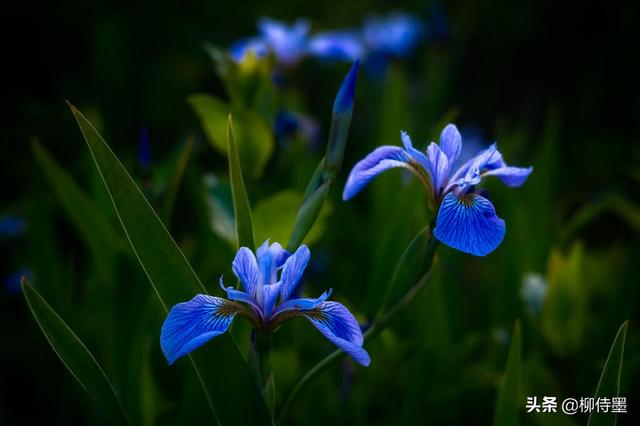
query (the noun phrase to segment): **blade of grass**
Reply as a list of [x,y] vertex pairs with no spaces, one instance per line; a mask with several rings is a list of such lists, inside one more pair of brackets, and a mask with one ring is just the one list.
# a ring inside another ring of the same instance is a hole
[[521,329],[519,320],[516,320],[513,331],[510,348],[504,373],[498,394],[493,424],[495,426],[516,426],[518,423],[518,415],[521,402],[520,390],[521,364],[521,353],[522,349],[521,336]]
[[[609,398],[618,397],[620,392],[620,383],[626,334],[628,326],[628,321],[625,321],[620,327],[612,345],[606,361],[596,390],[595,397],[596,401],[600,398]],[[609,412],[605,413],[600,413],[596,411],[592,411],[588,421],[587,426],[615,425],[617,420],[617,414]]]
[[113,387],[106,375],[94,357],[84,344],[55,311],[24,277],[22,283],[23,292],[30,310],[49,343],[62,362],[94,401],[97,405],[106,410],[108,414],[116,424],[129,424],[129,420]]
[[251,209],[246,189],[234,134],[231,113],[228,117],[227,128],[228,158],[229,170],[233,202],[235,219],[236,234],[238,247],[247,247],[253,251],[255,247],[255,243],[252,219]]

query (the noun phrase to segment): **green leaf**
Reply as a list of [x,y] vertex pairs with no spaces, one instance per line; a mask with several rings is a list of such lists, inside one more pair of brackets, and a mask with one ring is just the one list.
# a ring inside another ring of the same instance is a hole
[[235,223],[233,207],[233,202],[230,183],[227,181],[223,181],[213,174],[208,174],[203,178],[204,182],[205,192],[204,196],[208,211],[210,227],[214,233],[224,240],[233,248],[237,248],[237,240],[235,228]]
[[92,252],[94,256],[99,261],[107,258],[107,251],[115,249],[125,249],[123,242],[115,232],[113,225],[101,210],[78,185],[74,179],[63,169],[43,146],[34,141],[31,145],[32,152],[42,171],[49,182],[61,205],[71,222]]
[[189,96],[188,101],[199,118],[208,139],[212,146],[221,153],[226,155],[228,151],[227,136],[227,121],[229,113],[233,114],[239,155],[241,162],[253,178],[261,176],[265,166],[272,154],[275,144],[271,127],[257,114],[242,108],[233,108],[224,102],[214,97],[203,94]]
[[[81,112],[69,104],[92,154],[98,169],[111,196],[115,209],[133,249],[165,310],[176,304],[190,299],[199,293],[206,293],[205,288],[153,209],[111,149]],[[226,332],[192,353],[189,357],[198,375],[211,408],[220,424],[270,424],[271,420],[264,400],[256,383],[230,334]]]
[[[267,239],[272,241],[285,242],[291,234],[296,219],[297,209],[302,203],[303,198],[300,193],[293,191],[281,191],[259,201],[256,205],[253,212],[253,221],[257,244],[259,244]],[[331,211],[331,204],[328,202],[324,203],[318,218],[304,238],[303,242],[309,245],[314,243],[321,237],[326,225],[326,220]]]
[[323,184],[308,197],[303,203],[297,214],[294,226],[287,247],[288,251],[294,251],[302,242],[320,214],[324,201],[327,196],[331,181],[328,181]]
[[431,236],[430,227],[426,226],[411,241],[403,253],[396,266],[391,279],[388,284],[385,297],[380,308],[380,312],[384,312],[389,302],[393,303],[405,294],[410,287],[418,280],[418,278],[430,265],[425,268],[424,262],[428,260],[427,249],[429,242],[435,241]]
[[190,157],[193,145],[193,137],[189,137],[182,148],[176,163],[171,177],[162,204],[162,217],[168,226],[171,222],[171,219],[177,196],[179,190],[183,175]]
[[75,378],[97,404],[106,410],[116,424],[129,424],[128,418],[114,389],[104,372],[89,350],[77,336],[24,277],[21,285],[29,307],[41,330],[60,359]]
[[[602,372],[595,394],[595,399],[603,397],[607,398],[618,397],[620,393],[620,383],[624,349],[628,324],[626,320],[620,327],[613,342]],[[587,425],[590,426],[611,425],[615,426],[617,419],[617,414],[610,413],[598,413],[592,410]]]
[[506,366],[498,394],[493,425],[496,426],[514,426],[518,424],[518,416],[521,403],[521,352],[522,350],[520,322],[516,320],[514,327]]
[[255,248],[255,241],[252,220],[251,209],[243,177],[241,165],[235,141],[231,114],[229,114],[227,127],[228,155],[229,172],[231,184],[231,188],[234,210],[234,214],[237,242],[239,247],[247,247],[252,250]]

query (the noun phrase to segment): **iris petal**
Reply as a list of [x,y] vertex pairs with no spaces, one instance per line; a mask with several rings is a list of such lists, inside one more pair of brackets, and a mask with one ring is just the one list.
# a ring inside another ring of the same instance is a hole
[[410,137],[405,131],[401,131],[401,138],[406,150],[410,154],[412,158],[416,161],[427,171],[430,169],[430,163],[426,155],[417,149],[414,148]]
[[427,149],[427,154],[430,164],[429,171],[435,192],[435,195],[438,196],[444,185],[447,179],[449,171],[449,162],[446,155],[437,144],[431,143]]
[[226,332],[236,314],[242,309],[241,305],[222,298],[199,294],[190,301],[177,304],[170,311],[162,327],[161,334],[161,348],[169,364],[173,364],[178,358],[187,354],[201,346],[214,337]]
[[317,298],[300,298],[288,300],[278,306],[272,316],[274,317],[281,313],[293,310],[300,311],[313,309],[323,302],[326,301],[331,294],[332,290],[330,289]]
[[255,298],[256,291],[259,281],[259,275],[257,261],[252,251],[246,247],[241,247],[238,251],[233,261],[232,266],[233,271],[236,276],[241,282],[246,292]]
[[312,310],[301,312],[323,335],[333,343],[352,357],[355,361],[364,366],[368,366],[371,360],[367,352],[362,348],[363,340],[363,336],[357,321],[348,309],[338,302],[324,302]]
[[306,245],[301,245],[286,261],[283,267],[281,278],[282,283],[281,290],[281,301],[286,301],[291,294],[295,289],[301,278],[306,268],[310,258],[310,251]]
[[530,174],[534,169],[531,167],[525,168],[517,167],[505,166],[503,167],[497,168],[484,173],[483,172],[483,176],[495,176],[499,178],[505,184],[510,187],[518,187],[522,185],[527,179]]
[[347,200],[353,197],[359,192],[375,177],[384,171],[396,167],[403,167],[413,171],[413,167],[409,165],[410,158],[408,153],[400,147],[396,146],[381,146],[373,151],[354,166],[347,180],[343,193],[343,200]]
[[350,30],[345,31],[323,32],[315,35],[311,38],[308,48],[310,54],[318,58],[328,60],[345,60],[354,61],[365,56],[366,52],[357,32]]
[[445,244],[464,252],[478,256],[485,256],[494,250],[503,240],[506,228],[503,220],[496,216],[494,207],[488,199],[476,194],[468,194],[459,198],[450,192],[444,199],[438,213],[434,234],[436,238]]
[[452,165],[458,158],[460,154],[462,146],[462,139],[460,133],[455,125],[451,124],[448,124],[441,133],[439,143],[440,147],[447,157],[449,164]]
[[264,316],[268,317],[273,309],[281,288],[282,283],[280,281],[273,284],[263,285],[263,295],[262,308]]

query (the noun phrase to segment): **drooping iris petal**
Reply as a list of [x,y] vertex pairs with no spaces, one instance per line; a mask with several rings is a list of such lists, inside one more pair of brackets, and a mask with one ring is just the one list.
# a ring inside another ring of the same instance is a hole
[[461,135],[456,126],[452,124],[448,124],[441,133],[439,144],[441,149],[446,156],[449,163],[449,167],[451,167],[459,157],[462,147],[462,140]]
[[428,159],[426,155],[417,149],[414,148],[410,137],[405,131],[401,131],[401,138],[406,150],[411,156],[416,161],[426,170],[430,169],[430,164]]
[[205,295],[197,295],[191,301],[177,304],[170,311],[162,327],[161,334],[161,348],[169,364],[173,364],[178,358],[189,353],[201,346],[214,337],[227,331],[234,317],[243,308],[236,303],[222,298]]
[[281,287],[281,302],[286,301],[298,284],[306,268],[310,258],[310,251],[306,245],[301,245],[296,251],[296,252],[287,259],[283,267],[281,277],[282,286]]
[[373,151],[355,165],[348,178],[343,193],[343,200],[347,200],[353,197],[376,176],[386,170],[396,167],[404,167],[414,172],[413,168],[409,163],[410,158],[408,153],[400,147],[396,146],[381,146]]
[[478,256],[485,256],[494,250],[502,241],[506,230],[504,221],[497,216],[494,207],[488,199],[476,194],[466,194],[459,198],[454,193],[449,193],[445,197],[439,210],[434,231],[434,236],[443,243],[464,252]]
[[252,251],[246,247],[241,247],[238,251],[232,263],[232,269],[237,278],[242,282],[245,292],[254,297],[255,297],[256,291],[259,284],[259,274],[257,261]]
[[355,361],[364,366],[370,365],[370,358],[367,352],[362,348],[363,340],[363,336],[357,321],[348,309],[338,302],[325,302],[310,310],[301,312],[323,335],[333,343],[352,357]]
[[308,49],[310,54],[320,59],[329,60],[342,60],[353,61],[364,58],[366,51],[358,35],[355,31],[348,30],[344,31],[319,32],[310,39]]
[[505,184],[510,187],[518,187],[522,185],[527,179],[530,174],[534,169],[531,167],[524,168],[518,167],[505,166],[487,171],[481,176],[495,176],[499,178]]
[[439,194],[447,180],[449,169],[449,163],[447,157],[437,144],[431,143],[427,149],[427,155],[429,162],[429,167],[427,170],[431,178],[436,196]]

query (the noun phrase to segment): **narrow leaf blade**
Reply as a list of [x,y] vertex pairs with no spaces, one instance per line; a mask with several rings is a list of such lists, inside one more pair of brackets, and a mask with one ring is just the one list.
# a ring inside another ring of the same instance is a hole
[[[620,382],[625,342],[628,325],[628,321],[625,321],[620,327],[617,333],[604,366],[596,391],[595,396],[596,401],[600,398],[607,398],[618,397],[620,392]],[[616,425],[617,415],[610,412],[606,413],[599,413],[596,411],[591,411],[587,426]]]
[[505,370],[499,390],[493,425],[496,426],[514,426],[518,424],[518,416],[521,403],[520,387],[521,373],[521,354],[522,348],[520,322],[516,320],[513,331],[510,348],[508,356]]
[[77,336],[27,280],[23,279],[22,288],[29,307],[40,328],[55,352],[66,367],[97,404],[106,410],[116,424],[130,424],[120,401],[112,385],[102,369],[91,353]]
[[[153,209],[111,149],[81,112],[69,104],[87,143],[99,171],[108,190],[121,223],[135,253],[166,311],[177,303],[189,300],[197,293],[207,293],[203,285]],[[224,333],[193,353],[190,357],[216,418],[220,424],[271,424],[265,402],[256,383],[230,334]]]
[[247,247],[253,251],[255,244],[252,220],[251,209],[242,173],[242,169],[234,136],[231,113],[228,117],[227,130],[228,156],[229,171],[230,177],[234,210],[237,241],[239,247]]

